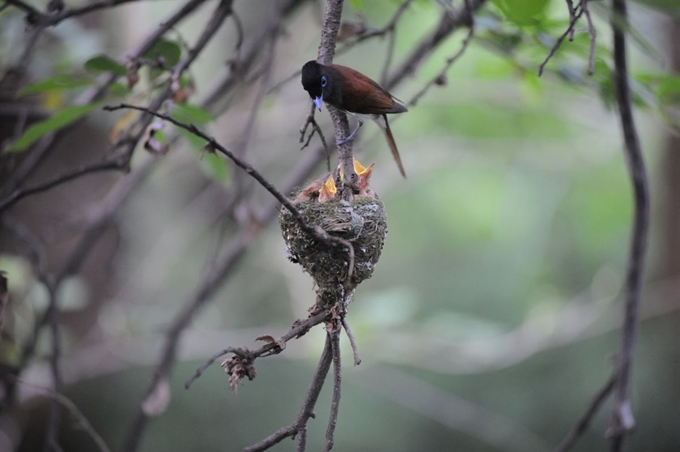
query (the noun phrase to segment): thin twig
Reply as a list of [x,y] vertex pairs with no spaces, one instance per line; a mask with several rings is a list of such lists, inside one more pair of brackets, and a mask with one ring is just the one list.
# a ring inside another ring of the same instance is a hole
[[105,171],[117,170],[121,169],[117,162],[109,161],[105,161],[83,166],[77,169],[58,176],[50,180],[24,189],[20,188],[15,190],[6,198],[0,201],[0,213],[2,212],[19,200],[27,196],[46,191],[54,187],[86,175],[92,174]]
[[324,448],[324,452],[328,452],[333,448],[334,442],[334,434],[337,423],[338,414],[341,395],[341,367],[340,332],[340,328],[336,327],[334,331],[327,333],[331,340],[333,367],[333,389],[329,420],[326,435],[326,443]]
[[313,136],[315,132],[319,135],[326,154],[327,159],[327,170],[331,172],[330,152],[324,135],[321,128],[316,121],[314,116],[315,114],[315,104],[311,101],[311,107],[310,112],[306,119],[305,123],[300,130],[300,143],[303,143],[306,132],[309,125],[313,126],[309,136],[306,141],[301,148],[301,150],[305,149],[310,143]]
[[612,374],[609,379],[601,389],[594,396],[588,408],[571,431],[567,435],[560,445],[555,448],[554,452],[566,452],[572,449],[580,438],[587,430],[592,419],[599,410],[602,405],[607,399],[614,387],[616,379],[616,375]]
[[555,54],[562,44],[564,40],[572,31],[576,23],[584,12],[584,8],[580,7],[571,19],[569,25],[567,29],[557,40],[550,50],[548,54],[544,60],[540,65],[538,71],[538,76],[542,75],[545,67],[550,60]]
[[[50,326],[51,340],[50,368],[52,375],[54,392],[60,395],[63,391],[63,382],[61,370],[61,339],[60,334],[58,300],[56,294],[56,286],[50,279],[46,283],[49,295],[49,304],[47,312]],[[59,450],[58,441],[59,430],[61,421],[61,413],[62,407],[57,398],[54,398],[50,408],[50,412],[44,450],[47,452],[54,450]]]
[[593,23],[590,11],[588,7],[588,0],[581,0],[581,7],[587,20],[588,27],[590,38],[589,60],[588,71],[588,75],[593,75],[595,71],[595,66],[596,44],[597,35],[596,30]]
[[[407,104],[409,106],[416,105],[419,100],[434,84],[439,83],[445,78],[449,69],[465,52],[474,35],[474,21],[471,20],[466,37],[464,39],[459,50],[445,61],[446,63],[440,72],[427,83]],[[471,8],[469,2],[466,2],[466,8]],[[473,17],[471,13],[469,17]]]
[[[575,8],[573,2],[573,0],[566,0],[567,5],[569,13],[569,17],[571,23],[575,18]],[[574,30],[573,27],[569,35],[569,40],[570,42],[574,40]]]
[[[185,382],[185,388],[188,389],[216,360],[225,355],[231,353],[254,360],[259,357],[270,356],[281,351],[277,341],[268,343],[256,350],[251,351],[244,348],[229,347],[217,353],[207,360],[204,364],[197,368],[195,373],[190,379]],[[288,332],[281,336],[280,341],[287,342],[294,338],[298,338],[305,334],[313,327],[329,319],[331,313],[327,310],[310,317],[303,321],[299,321],[294,324]]]
[[62,394],[58,393],[51,389],[38,386],[28,383],[20,379],[15,378],[16,383],[31,390],[44,395],[56,401],[70,412],[77,422],[80,429],[84,431],[93,441],[101,452],[110,452],[110,449],[104,440],[73,401]]
[[[306,425],[309,419],[314,417],[314,409],[332,362],[332,347],[330,333],[327,333],[325,345],[318,365],[309,388],[297,417],[293,424],[282,428],[266,438],[251,446],[244,449],[244,452],[260,452],[270,448],[284,439],[293,436],[306,429]],[[297,452],[304,452],[306,443],[306,430],[302,435],[298,435],[298,443]]]
[[[633,115],[626,54],[626,34],[621,25],[612,19],[615,90],[625,145],[625,155],[634,195],[634,215],[625,286],[625,304],[620,349],[617,355],[617,364],[614,405],[612,422],[608,430],[608,435],[612,440],[612,450],[616,452],[622,450],[626,435],[634,428],[635,424],[630,399],[630,377],[639,320],[640,303],[644,281],[644,262],[647,246],[649,226],[649,191],[644,159]],[[624,24],[627,20],[627,6],[625,0],[613,0],[613,11]]]
[[389,33],[387,49],[386,50],[386,56],[381,72],[380,79],[380,83],[384,84],[386,81],[393,58],[394,54],[394,50],[396,39],[396,29],[392,29],[390,33]]
[[97,2],[91,3],[82,7],[67,9],[56,14],[42,13],[36,9],[21,0],[6,0],[6,2],[22,10],[27,13],[27,20],[29,24],[44,27],[54,26],[66,19],[83,15],[99,10],[113,7],[127,3],[133,2],[139,0],[101,0]]
[[361,359],[359,355],[357,343],[348,323],[344,317],[341,320],[342,325],[348,337],[353,352],[354,364],[359,366],[361,363]]
[[405,78],[413,73],[423,60],[427,57],[454,32],[463,26],[468,26],[472,19],[472,14],[485,4],[486,0],[469,0],[469,6],[458,9],[446,9],[443,13],[438,24],[432,32],[421,40],[421,41],[403,61],[387,80],[384,87],[390,91],[394,86]]

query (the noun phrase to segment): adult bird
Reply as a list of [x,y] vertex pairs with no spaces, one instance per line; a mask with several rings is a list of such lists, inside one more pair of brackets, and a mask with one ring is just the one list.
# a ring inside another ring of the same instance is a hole
[[302,68],[302,84],[320,111],[322,102],[326,102],[336,108],[351,114],[357,118],[358,124],[352,134],[337,144],[343,144],[352,139],[367,117],[374,120],[385,133],[388,144],[402,176],[406,176],[396,143],[389,125],[387,115],[403,113],[409,111],[402,103],[376,82],[365,75],[349,67],[334,64],[326,65],[319,64],[315,61],[309,61]]

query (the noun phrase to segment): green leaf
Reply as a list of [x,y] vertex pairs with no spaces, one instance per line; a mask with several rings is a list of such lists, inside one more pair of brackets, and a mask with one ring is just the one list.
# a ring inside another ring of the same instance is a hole
[[48,119],[43,121],[38,122],[30,126],[16,142],[9,147],[8,152],[15,152],[24,150],[34,142],[49,133],[64,127],[76,121],[93,110],[100,107],[101,103],[88,104],[90,105],[68,107],[56,113]]
[[545,11],[548,5],[550,0],[493,0],[493,3],[500,9],[507,19],[521,27],[523,26],[535,24],[541,20],[545,15]]
[[65,90],[85,86],[92,84],[93,80],[80,78],[66,74],[62,74],[60,75],[56,75],[40,81],[21,89],[18,93],[19,97],[36,94],[48,91],[59,90]]
[[131,92],[131,88],[125,83],[115,83],[110,87],[110,91],[113,96],[118,97],[122,97],[130,93]]
[[680,76],[666,76],[661,79],[657,88],[657,94],[663,103],[668,103],[680,101]]
[[229,181],[229,173],[227,169],[227,161],[219,155],[207,153],[204,153],[202,157],[202,166],[206,167],[211,176],[218,181],[226,185]]
[[363,0],[350,0],[350,6],[356,11],[360,11],[364,9],[364,7]]
[[163,59],[166,66],[171,67],[175,66],[179,62],[181,54],[181,48],[176,42],[160,39],[142,56],[148,59],[155,60],[159,58]]
[[213,121],[214,117],[204,109],[198,106],[189,104],[177,104],[173,106],[171,115],[173,118],[179,121],[198,125],[207,123]]
[[127,71],[125,67],[109,57],[105,55],[99,55],[88,60],[85,64],[85,68],[93,72],[112,72],[118,75],[122,76],[127,74]]
[[206,143],[205,140],[182,128],[177,128],[179,134],[183,136],[188,141],[191,146],[196,152],[200,152],[200,151]]
[[203,139],[182,128],[178,128],[179,133],[186,139],[199,157],[201,161],[201,168],[211,176],[214,179],[226,185],[229,183],[229,179],[228,162],[222,157],[218,155],[209,153],[202,153],[202,150],[206,143],[207,142]]

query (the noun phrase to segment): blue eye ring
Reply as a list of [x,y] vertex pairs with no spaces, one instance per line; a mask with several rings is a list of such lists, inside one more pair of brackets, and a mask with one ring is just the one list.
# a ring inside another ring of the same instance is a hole
[[327,85],[327,80],[326,76],[322,76],[321,79],[321,86],[324,87]]

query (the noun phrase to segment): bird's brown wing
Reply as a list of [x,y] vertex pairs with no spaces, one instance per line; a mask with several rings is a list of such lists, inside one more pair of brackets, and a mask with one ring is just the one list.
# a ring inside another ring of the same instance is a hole
[[376,82],[363,74],[351,68],[345,66],[332,64],[328,66],[340,74],[340,78],[342,85],[342,108],[349,112],[361,114],[382,114],[401,113],[407,111],[406,107],[396,101],[391,94]]

